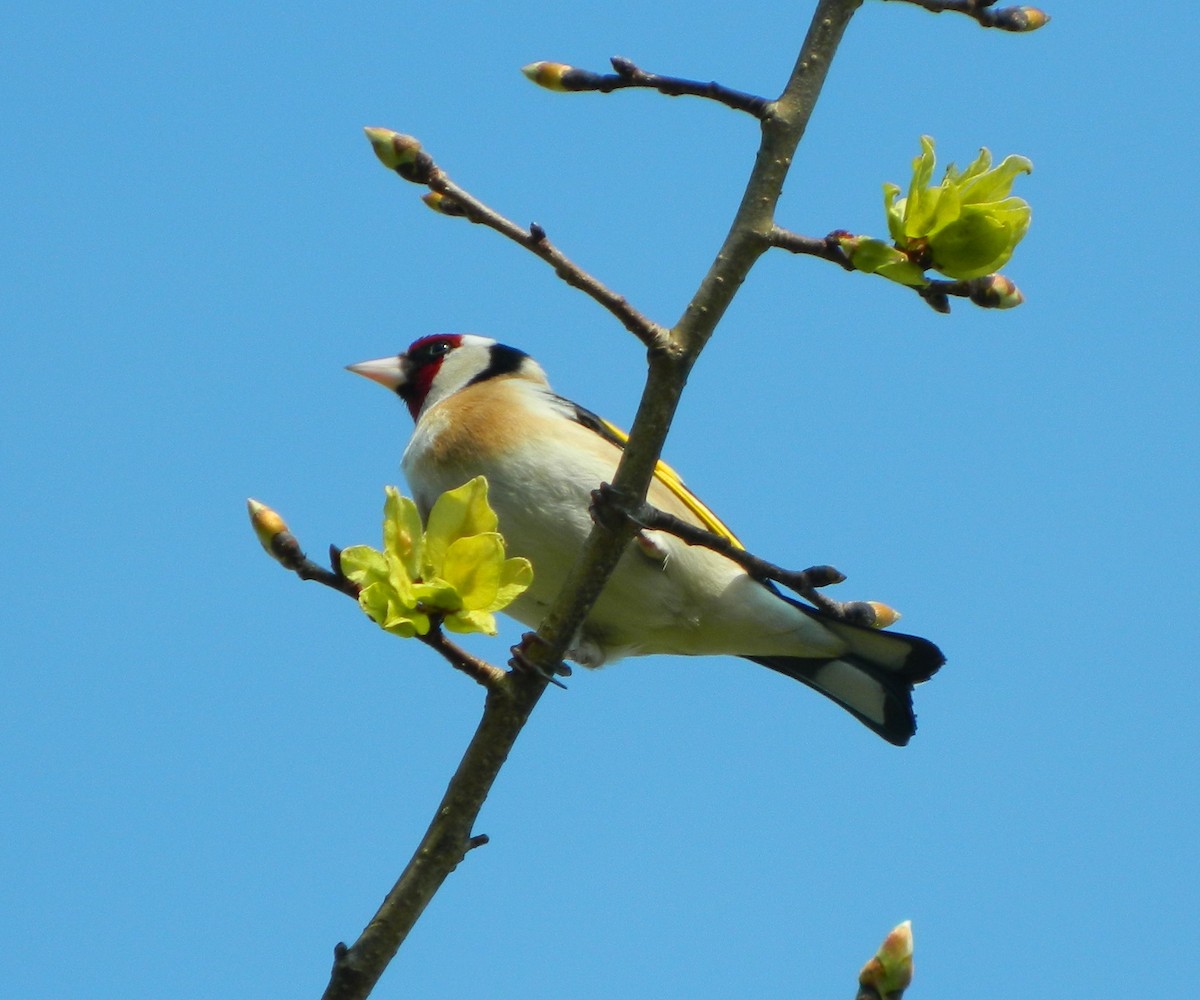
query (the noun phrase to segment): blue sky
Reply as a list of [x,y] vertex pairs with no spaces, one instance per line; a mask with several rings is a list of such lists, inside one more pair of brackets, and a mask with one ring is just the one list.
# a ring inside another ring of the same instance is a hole
[[[244,520],[246,495],[280,508],[308,549],[376,540],[384,484],[397,482],[408,414],[343,367],[439,330],[487,333],[534,353],[563,393],[627,425],[641,389],[641,348],[600,309],[497,236],[434,214],[375,162],[360,126],[381,125],[418,135],[455,179],[518,222],[539,221],[564,250],[659,321],[675,321],[723,237],[757,145],[753,122],[717,106],[647,94],[553,96],[528,84],[518,67],[542,57],[599,69],[616,53],[647,67],[773,94],[791,67],[812,4],[609,3],[297,5],[290,9],[67,4],[13,11],[6,20],[0,293],[4,354],[0,398],[5,692],[0,709],[0,933],[11,945],[4,991],[20,997],[319,996],[336,940],[353,940],[409,857],[479,716],[479,692],[424,651],[381,633],[340,596],[289,577],[261,554]],[[378,997],[841,996],[887,929],[911,917],[918,951],[914,997],[1163,995],[1194,954],[1197,783],[1196,666],[1197,354],[1189,253],[1197,219],[1192,179],[1196,19],[1108,4],[1060,4],[1048,29],[1026,38],[983,31],[964,19],[871,1],[853,22],[780,204],[780,224],[816,236],[835,228],[882,233],[881,182],[904,181],[921,133],[934,135],[943,161],[1020,152],[1036,164],[1017,190],[1034,204],[1034,227],[1007,270],[1029,300],[1019,311],[935,314],[901,288],[779,253],[755,269],[693,375],[666,456],[757,552],[783,564],[834,563],[851,577],[836,596],[887,600],[948,653],[948,666],[916,695],[921,730],[908,749],[895,750],[801,687],[742,661],[645,659],[583,676],[545,698],[487,803],[478,828],[492,837],[448,882],[379,986]],[[499,662],[517,631],[472,646]]]

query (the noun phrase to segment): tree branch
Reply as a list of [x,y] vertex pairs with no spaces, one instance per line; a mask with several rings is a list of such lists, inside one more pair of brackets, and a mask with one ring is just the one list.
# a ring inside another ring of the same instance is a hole
[[[983,308],[1011,308],[1023,302],[1024,298],[1015,284],[1003,275],[993,274],[979,278],[964,280],[929,279],[924,286],[905,285],[917,294],[935,311],[945,314],[950,312],[949,297],[963,297]],[[822,238],[809,237],[775,226],[769,235],[770,245],[795,254],[814,256],[837,265],[848,271],[858,271],[841,245],[840,238],[851,234],[842,230],[835,231]]]
[[890,2],[902,2],[912,4],[934,13],[950,12],[962,14],[973,19],[983,27],[1015,32],[1028,32],[1043,27],[1051,18],[1037,7],[1020,6],[991,9],[997,0],[890,0]]
[[[380,159],[404,178],[429,188],[425,201],[435,209],[493,229],[550,264],[561,279],[585,292],[633,333],[648,351],[648,374],[640,405],[610,490],[621,507],[640,510],[688,374],[754,263],[771,245],[783,245],[774,217],[782,186],[825,81],[831,59],[862,0],[820,0],[795,65],[781,96],[772,102],[724,87],[646,73],[627,60],[614,59],[615,76],[590,74],[557,64],[535,64],[558,73],[556,89],[589,89],[602,92],[635,87],[651,88],[668,95],[688,94],[714,100],[759,118],[762,142],[731,228],[709,269],[675,326],[669,330],[650,320],[551,245],[542,226],[519,227],[454,183],[413,138],[378,128],[366,130]],[[507,673],[485,664],[487,693],[482,719],[415,854],[377,912],[351,948],[339,943],[324,1000],[360,1000],[367,996],[434,894],[470,849],[486,840],[470,833],[484,801],[524,725],[557,670],[569,646],[639,526],[628,518],[599,518],[536,637],[514,650],[514,660],[531,668]],[[956,10],[990,26],[1029,31],[1046,21],[1033,7],[990,12],[984,0],[908,0],[930,9]],[[741,552],[736,557],[767,578],[791,580],[806,596],[841,574],[819,566],[795,575]],[[304,567],[310,578],[333,586],[339,575],[334,572]],[[846,268],[827,241],[812,252]],[[656,528],[684,535],[679,523],[655,522]],[[936,283],[941,297],[961,293],[948,283]],[[846,607],[816,596],[817,606]],[[696,543],[713,545],[712,539],[691,535]]]
[[[391,163],[380,151],[381,129],[367,132],[381,159],[403,176],[452,201],[466,217],[497,230],[545,260],[612,313],[648,347],[649,371],[644,394],[612,488],[621,495],[643,500],[687,375],[754,262],[768,246],[774,211],[793,154],[810,117],[838,42],[861,0],[820,0],[797,62],[782,96],[764,109],[760,150],[728,237],[676,327],[669,332],[654,324],[551,248],[539,226],[526,231],[493,212],[447,178],[415,141]],[[541,640],[522,649],[522,659],[535,669],[507,674],[496,689],[489,690],[482,721],[417,852],[371,922],[352,947],[338,946],[325,1000],[358,1000],[367,996],[434,893],[462,859],[470,843],[470,831],[487,794],[520,731],[635,530],[628,522],[612,530],[597,525],[538,634]]]
[[646,502],[630,504],[617,495],[608,484],[602,484],[593,494],[593,515],[603,523],[611,524],[613,516],[630,521],[636,529],[661,531],[678,537],[690,545],[698,545],[720,553],[743,568],[751,576],[761,581],[777,582],[791,589],[825,613],[849,623],[871,627],[884,627],[896,619],[883,620],[881,614],[892,610],[876,602],[838,602],[820,593],[819,588],[845,582],[846,576],[830,565],[813,566],[799,571],[785,569],[752,554],[729,538],[693,525]]
[[365,131],[379,159],[404,179],[427,186],[432,194],[424,197],[426,204],[445,215],[460,217],[493,230],[521,246],[552,266],[557,276],[569,285],[582,291],[613,315],[649,349],[655,349],[667,340],[667,331],[634,308],[629,302],[571,260],[550,241],[544,228],[535,222],[525,229],[500,214],[450,179],[415,138],[386,129],[368,127]]
[[704,82],[649,73],[641,69],[630,60],[622,57],[614,57],[610,60],[615,74],[601,74],[575,67],[553,62],[537,62],[522,68],[525,75],[534,82],[548,89],[561,91],[610,93],[616,90],[638,88],[655,90],[667,96],[694,96],[711,100],[760,119],[765,116],[769,103],[765,98],[732,89],[716,82]]
[[[326,569],[306,556],[298,541],[275,512],[254,501],[250,501],[251,519],[266,551],[285,568],[293,572],[302,580],[315,581],[358,601],[359,587],[342,573],[340,562],[340,548],[330,545],[331,569]],[[439,624],[435,624],[427,634],[416,638],[439,654],[452,666],[489,690],[503,690],[507,672],[471,654],[446,638]]]
[[770,246],[796,254],[814,256],[836,264],[848,271],[857,270],[846,254],[837,238],[841,231],[836,231],[822,238],[809,237],[775,226],[769,235]]
[[481,721],[416,852],[374,916],[351,948],[340,943],[335,949],[331,978],[321,1000],[364,1000],[436,892],[470,850],[482,841],[470,833],[491,787],[546,683],[542,678],[514,673],[506,675],[501,690],[489,690]]

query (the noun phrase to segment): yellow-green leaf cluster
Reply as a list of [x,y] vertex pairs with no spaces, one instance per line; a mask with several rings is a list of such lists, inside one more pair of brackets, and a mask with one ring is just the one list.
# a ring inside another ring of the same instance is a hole
[[1032,163],[1025,157],[1009,156],[993,168],[990,152],[985,148],[963,172],[950,164],[940,185],[931,184],[935,165],[934,141],[929,136],[921,136],[922,153],[913,160],[913,173],[907,196],[901,199],[899,185],[884,184],[885,206],[889,230],[897,248],[951,278],[967,280],[994,273],[1007,262],[1030,226],[1031,210],[1027,202],[1009,193],[1018,174],[1032,172]]
[[506,558],[505,543],[497,529],[499,520],[487,501],[487,481],[482,475],[438,498],[423,529],[415,503],[392,487],[386,487],[382,550],[356,545],[341,551],[342,573],[360,586],[359,603],[365,613],[384,629],[405,638],[428,634],[435,618],[442,620],[449,631],[496,633],[494,612],[505,608],[531,585],[533,568],[525,558]]
[[877,273],[889,279],[908,286],[922,287],[929,283],[922,267],[912,261],[906,253],[884,241],[868,237],[847,234],[839,236],[840,246],[855,268],[866,273]]

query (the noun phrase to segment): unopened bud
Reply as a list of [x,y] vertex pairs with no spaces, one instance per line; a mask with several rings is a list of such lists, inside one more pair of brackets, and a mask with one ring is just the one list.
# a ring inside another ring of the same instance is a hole
[[1039,29],[1049,22],[1050,16],[1038,8],[1025,6],[998,9],[993,12],[996,26],[1004,30],[1015,32],[1027,32]]
[[389,129],[365,126],[364,131],[377,157],[384,166],[396,172],[405,179],[419,183],[426,183],[433,169],[433,161],[423,149],[420,142],[415,137],[398,133]]
[[888,934],[877,953],[861,970],[859,980],[861,986],[871,988],[882,998],[901,994],[911,983],[913,972],[913,942],[910,921],[904,921]]
[[827,240],[835,240],[848,257],[853,258],[854,254],[857,250],[862,237],[857,236],[846,230],[835,230],[828,235]]
[[279,534],[289,532],[288,527],[280,515],[273,509],[252,498],[246,500],[252,526],[261,545],[274,558],[278,558],[272,546],[273,541]]
[[1018,306],[1024,302],[1024,297],[1014,282],[1000,274],[992,274],[971,280],[969,284],[969,296],[972,302],[984,308],[1008,309]]
[[867,601],[866,604],[874,611],[874,620],[871,626],[878,629],[887,628],[899,620],[902,616],[899,611],[883,603],[874,601]]
[[948,294],[942,285],[932,283],[924,288],[918,289],[918,294],[937,312],[943,314],[950,314],[951,308]]
[[374,151],[381,163],[389,169],[396,169],[403,164],[412,162],[421,148],[420,142],[413,137],[400,134],[390,129],[375,127],[365,127],[364,132],[371,143]]
[[573,72],[575,68],[561,63],[546,61],[538,61],[522,67],[522,72],[529,80],[546,89],[558,92],[564,92],[570,89],[564,82],[564,77]]
[[426,194],[421,196],[421,200],[431,209],[444,215],[455,217],[460,217],[466,214],[460,202],[449,196],[431,190]]

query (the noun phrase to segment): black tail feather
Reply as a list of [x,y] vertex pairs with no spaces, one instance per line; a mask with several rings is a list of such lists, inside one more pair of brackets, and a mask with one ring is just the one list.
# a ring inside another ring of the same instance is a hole
[[[912,703],[912,685],[905,680],[880,670],[859,657],[847,655],[837,659],[814,659],[794,657],[746,657],[751,660],[804,683],[832,700],[890,743],[897,746],[905,746],[916,732],[916,721]],[[850,672],[857,675],[853,691],[847,690],[846,677]]]
[[905,746],[917,730],[912,703],[913,685],[929,679],[946,661],[937,645],[921,637],[852,625],[838,621],[807,606],[783,597],[810,616],[817,618],[846,642],[848,650],[836,658],[814,658],[775,656],[747,658],[802,682],[833,700],[890,743]]

